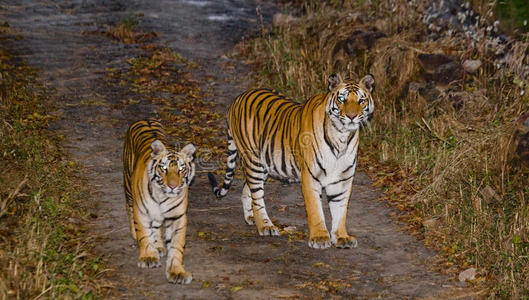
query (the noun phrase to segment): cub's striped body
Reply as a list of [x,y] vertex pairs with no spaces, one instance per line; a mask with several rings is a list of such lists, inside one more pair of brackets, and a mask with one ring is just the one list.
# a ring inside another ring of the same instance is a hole
[[[267,214],[264,201],[264,183],[268,176],[289,182],[301,181],[309,228],[309,246],[315,248],[326,248],[333,244],[337,247],[348,248],[356,246],[356,239],[348,235],[346,229],[346,215],[355,171],[360,127],[367,123],[373,113],[374,105],[371,92],[374,87],[374,78],[370,75],[365,76],[359,83],[345,82],[337,75],[331,75],[328,80],[329,84],[329,93],[312,97],[303,104],[288,99],[273,90],[265,89],[250,90],[240,95],[230,107],[227,114],[228,128],[228,156],[226,173],[222,187],[218,187],[214,176],[210,173],[209,178],[216,196],[221,197],[225,196],[232,182],[237,155],[240,155],[246,179],[241,197],[245,219],[248,224],[255,223],[260,235],[278,235],[278,228],[274,226]],[[332,217],[332,225],[330,236],[326,226],[321,202],[323,189],[325,190]]]
[[135,121],[129,128],[124,142],[123,161],[124,167],[123,172],[126,203],[132,237],[137,241],[139,249],[139,256],[138,267],[160,267],[160,257],[167,254],[167,264],[166,271],[167,279],[173,283],[189,283],[192,279],[191,273],[184,271],[183,261],[187,220],[188,187],[194,177],[195,169],[192,159],[196,148],[191,144],[185,146],[180,152],[168,147],[165,131],[160,123],[152,120]]

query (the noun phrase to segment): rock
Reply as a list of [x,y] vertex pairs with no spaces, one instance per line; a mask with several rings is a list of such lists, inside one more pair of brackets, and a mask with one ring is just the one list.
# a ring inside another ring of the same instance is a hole
[[463,69],[460,64],[453,62],[441,65],[434,73],[433,76],[433,80],[438,84],[448,84],[454,81],[462,80],[463,76]]
[[286,226],[288,227],[284,227],[283,230],[286,232],[295,232],[297,230],[296,226]]
[[296,18],[289,14],[288,15],[280,13],[277,13],[273,15],[273,19],[272,23],[274,27],[285,27],[297,21],[297,18]]
[[494,190],[491,186],[488,185],[480,191],[481,194],[483,198],[486,202],[490,204],[493,203],[497,203],[501,201],[501,199],[500,197]]
[[71,217],[67,219],[69,223],[78,225],[81,224],[80,220],[79,220]]
[[424,220],[422,225],[424,225],[422,226],[428,229],[430,229],[436,226],[437,222],[438,221],[434,218],[432,218]]
[[408,90],[409,88],[409,92],[418,93],[419,93],[420,89],[424,86],[417,82],[410,82],[409,85]]
[[474,268],[470,268],[466,270],[461,272],[458,277],[458,278],[460,282],[471,281],[475,279],[476,273],[476,269]]
[[438,99],[441,93],[435,86],[432,82],[426,83],[428,84],[423,84],[415,82],[410,82],[408,86],[408,93],[412,94],[413,95],[417,95],[423,98],[428,102],[430,102],[434,101]]
[[448,100],[456,110],[459,110],[464,108],[466,103],[475,97],[473,94],[466,91],[457,91],[449,90],[446,94],[446,100]]
[[422,64],[424,69],[429,72],[433,72],[441,66],[445,64],[447,64],[453,62],[453,59],[443,54],[434,54],[422,53],[417,56],[420,61]]
[[367,51],[373,48],[379,39],[387,36],[383,33],[375,29],[373,30],[355,30],[351,35],[344,43],[344,50],[351,58],[355,58],[363,55]]
[[463,69],[461,65],[457,63],[450,57],[443,54],[419,54],[417,57],[421,63],[425,72],[424,72],[423,76],[426,81],[433,81],[438,84],[445,85],[463,78]]
[[[529,75],[529,65],[517,56],[516,41],[512,38],[501,32],[499,26],[500,22],[489,20],[492,15],[486,16],[481,16],[473,10],[470,1],[460,0],[441,0],[437,1],[430,1],[422,16],[423,23],[428,25],[429,33],[429,37],[435,39],[445,36],[464,38],[468,39],[470,47],[483,47],[487,49],[492,49],[495,55],[491,62],[499,69],[503,67],[515,68],[517,74],[522,78],[527,78]],[[516,56],[515,62],[511,59]]]
[[525,113],[519,118],[518,123],[518,127],[516,133],[516,154],[519,160],[520,164],[524,166],[529,168],[529,113]]
[[519,122],[522,127],[523,125],[523,129],[525,133],[529,132],[529,113],[525,113],[519,118]]
[[438,99],[441,93],[435,86],[434,84],[430,83],[429,83],[423,88],[419,90],[421,97],[425,98],[427,101],[432,102]]
[[480,60],[465,60],[463,64],[463,68],[465,71],[465,72],[473,74],[481,67],[482,63]]

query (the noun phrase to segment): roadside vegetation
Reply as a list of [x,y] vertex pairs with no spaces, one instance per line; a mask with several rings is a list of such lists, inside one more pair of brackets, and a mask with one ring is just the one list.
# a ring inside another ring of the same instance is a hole
[[[524,125],[522,116],[529,111],[525,79],[519,72],[521,64],[527,64],[528,43],[522,40],[512,44],[513,57],[498,68],[494,48],[484,42],[473,42],[461,35],[434,34],[422,20],[423,3],[414,1],[284,1],[285,14],[277,15],[273,29],[263,29],[262,37],[240,45],[239,52],[262,71],[258,85],[272,87],[300,102],[326,90],[326,78],[335,71],[352,78],[359,78],[370,72],[376,79],[375,103],[376,109],[372,125],[363,132],[358,171],[367,171],[375,182],[384,192],[384,197],[402,212],[398,217],[408,222],[412,231],[429,246],[439,251],[445,257],[439,268],[455,277],[463,270],[473,267],[477,270],[476,277],[468,282],[484,294],[505,298],[518,298],[529,294],[529,178],[529,157],[524,146],[529,124]],[[465,60],[478,61],[481,65],[476,69],[462,67]],[[494,10],[494,5],[487,5],[487,9]]]
[[83,188],[78,166],[66,158],[61,147],[62,137],[49,134],[48,125],[57,117],[52,115],[50,98],[54,94],[37,81],[37,72],[18,60],[14,60],[8,53],[0,50],[0,164],[2,168],[0,175],[0,299],[35,299],[40,298],[63,299],[73,298],[80,299],[91,299],[104,292],[105,286],[110,287],[101,277],[105,272],[99,258],[89,253],[94,241],[87,233],[87,225],[92,217],[86,212],[87,203],[82,203],[88,196]]

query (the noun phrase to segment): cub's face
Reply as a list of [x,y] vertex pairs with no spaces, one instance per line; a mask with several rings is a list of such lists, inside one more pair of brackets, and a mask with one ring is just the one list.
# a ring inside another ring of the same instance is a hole
[[195,170],[193,159],[193,154],[195,151],[194,145],[190,144],[186,146],[179,152],[178,152],[173,149],[166,149],[164,145],[158,141],[154,141],[151,146],[152,150],[151,154],[153,161],[149,171],[149,177],[152,183],[156,186],[168,197],[174,197],[180,194],[191,182],[194,176]]
[[347,82],[343,82],[339,75],[331,75],[329,78],[329,83],[330,97],[327,103],[327,112],[335,128],[341,131],[350,131],[359,129],[362,126],[366,125],[371,118],[374,110],[374,104],[371,95],[374,85],[374,78],[370,75],[365,76],[359,83]]

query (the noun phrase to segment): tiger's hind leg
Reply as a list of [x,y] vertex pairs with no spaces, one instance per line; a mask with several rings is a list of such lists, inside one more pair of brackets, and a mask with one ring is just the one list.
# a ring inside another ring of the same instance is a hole
[[266,180],[267,175],[263,169],[258,169],[254,167],[253,169],[250,168],[246,168],[247,185],[251,195],[252,203],[251,201],[252,208],[255,224],[260,235],[263,236],[279,236],[279,230],[272,222],[268,216],[267,213],[264,200],[264,183]]
[[129,224],[131,235],[134,241],[138,240],[137,239],[136,235],[135,224],[133,214],[132,205],[129,206],[128,202],[126,206],[129,220]]
[[245,183],[243,189],[241,197],[241,199],[243,210],[245,222],[249,225],[253,225],[254,223],[254,215],[252,205],[252,199],[250,189],[247,183]]

